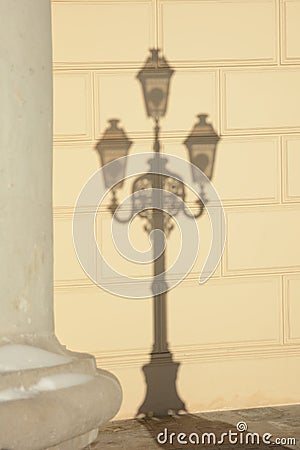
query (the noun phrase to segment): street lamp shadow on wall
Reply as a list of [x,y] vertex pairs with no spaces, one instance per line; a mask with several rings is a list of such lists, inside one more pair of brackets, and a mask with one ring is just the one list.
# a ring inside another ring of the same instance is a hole
[[[167,319],[166,298],[168,286],[165,274],[165,248],[161,251],[162,246],[161,235],[168,236],[173,227],[170,223],[171,217],[176,215],[180,209],[184,214],[194,220],[200,217],[204,211],[205,187],[204,177],[199,176],[199,168],[206,176],[208,181],[212,178],[217,145],[220,139],[211,125],[207,121],[207,114],[199,114],[197,122],[183,143],[187,148],[190,162],[192,180],[198,187],[197,209],[194,214],[190,209],[185,207],[186,187],[180,174],[176,174],[167,169],[168,155],[161,153],[160,132],[160,119],[165,116],[167,111],[171,79],[174,73],[164,56],[160,55],[160,49],[150,49],[151,53],[137,76],[141,85],[147,116],[154,120],[153,157],[148,161],[150,169],[133,180],[131,187],[131,212],[129,218],[123,219],[117,214],[119,205],[118,191],[122,189],[126,173],[127,156],[133,143],[127,136],[126,132],[119,125],[119,120],[114,118],[109,120],[109,125],[96,145],[102,166],[105,186],[111,193],[109,208],[114,220],[128,224],[136,214],[146,221],[145,230],[152,236],[153,258],[153,282],[152,286],[154,317],[154,340],[150,363],[143,367],[147,388],[146,398],[136,414],[147,416],[161,416],[186,410],[185,404],[179,397],[176,387],[176,381],[179,363],[173,361],[167,338]],[[173,196],[172,206],[164,204],[166,192]],[[106,164],[117,160],[119,164],[110,165]],[[160,230],[160,234],[151,234],[155,230]],[[161,204],[161,209],[156,206]]]

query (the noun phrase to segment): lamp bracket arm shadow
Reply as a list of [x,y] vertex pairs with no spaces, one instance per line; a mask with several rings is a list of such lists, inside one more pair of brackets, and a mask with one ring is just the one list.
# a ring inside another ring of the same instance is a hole
[[134,212],[133,210],[129,211],[129,215],[127,217],[123,218],[119,215],[118,214],[117,210],[119,206],[119,202],[117,198],[116,191],[117,193],[117,189],[116,187],[111,189],[112,197],[111,202],[108,208],[115,220],[119,223],[121,223],[126,224],[130,222],[134,216]]
[[188,209],[185,204],[183,207],[183,210],[185,215],[190,218],[192,219],[196,219],[202,216],[203,213],[205,209],[205,206],[201,199],[197,199],[195,203],[197,204],[198,211],[195,214],[191,213],[190,214],[189,207]]

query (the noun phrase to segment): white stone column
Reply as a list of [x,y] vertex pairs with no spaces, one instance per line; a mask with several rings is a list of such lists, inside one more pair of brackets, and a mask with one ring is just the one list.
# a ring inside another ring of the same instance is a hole
[[0,220],[1,245],[0,260],[1,293],[0,338],[11,338],[22,333],[30,334],[49,335],[53,333],[52,293],[52,213],[51,209],[52,185],[52,88],[50,3],[44,0],[1,0],[0,5],[1,29],[0,88],[1,94],[0,147],[1,151],[0,180],[1,185],[0,194],[1,215]]
[[0,261],[1,310],[0,315],[0,449],[37,450],[48,448],[77,450],[95,439],[97,426],[115,416],[121,401],[121,390],[116,378],[106,372],[96,370],[94,360],[91,356],[71,353],[61,347],[54,336],[52,287],[53,283],[52,221],[52,78],[50,0],[0,0],[0,90],[1,94],[0,141],[0,238],[1,242]]

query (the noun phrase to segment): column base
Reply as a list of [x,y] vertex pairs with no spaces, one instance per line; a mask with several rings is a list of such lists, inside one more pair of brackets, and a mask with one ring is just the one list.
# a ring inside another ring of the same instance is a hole
[[[10,344],[6,346],[0,346],[0,450],[21,450],[79,450],[88,445],[96,439],[98,427],[104,424],[116,415],[121,405],[122,395],[121,387],[115,376],[106,371],[97,369],[94,358],[89,355],[70,352],[59,346],[56,353],[39,348],[20,344]],[[23,352],[17,362],[21,368],[16,367],[12,370],[20,351]],[[23,368],[27,364],[39,367]],[[38,365],[39,361],[43,362],[44,366]]]

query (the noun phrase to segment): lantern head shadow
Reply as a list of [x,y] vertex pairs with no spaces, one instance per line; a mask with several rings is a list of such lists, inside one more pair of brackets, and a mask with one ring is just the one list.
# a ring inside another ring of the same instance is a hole
[[163,56],[159,56],[160,49],[151,49],[151,54],[146,61],[144,66],[137,75],[137,79],[141,82],[147,115],[157,120],[161,117],[165,116],[167,108],[169,94],[170,80],[174,72],[174,70],[170,68],[166,60]]
[[126,160],[119,161],[119,164],[114,164],[114,171],[110,167],[105,165],[122,157],[127,156],[132,143],[128,138],[124,130],[118,126],[119,120],[117,119],[110,119],[108,121],[110,125],[105,131],[102,138],[97,144],[96,149],[100,155],[101,163],[103,168],[104,180],[106,188],[110,188],[115,184],[117,179],[122,179],[118,184],[118,188],[122,187],[126,172]]
[[[190,134],[183,144],[188,148],[190,162],[204,173],[210,181],[213,174],[214,163],[217,145],[220,139],[210,123],[207,123],[208,114],[200,114],[197,116],[199,120],[192,129]],[[192,169],[193,182],[199,182],[199,176],[193,166]]]

